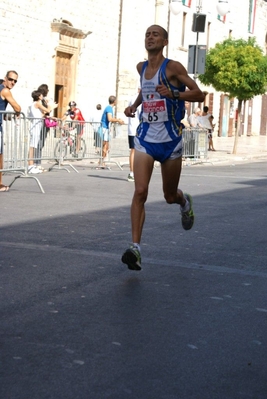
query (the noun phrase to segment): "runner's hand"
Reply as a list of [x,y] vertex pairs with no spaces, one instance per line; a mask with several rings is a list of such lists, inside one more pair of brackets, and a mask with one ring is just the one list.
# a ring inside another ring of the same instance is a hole
[[173,97],[172,93],[165,85],[161,84],[156,86],[156,90],[161,96],[173,99]]
[[135,117],[136,107],[132,105],[133,106],[129,106],[125,109],[124,114],[128,117]]

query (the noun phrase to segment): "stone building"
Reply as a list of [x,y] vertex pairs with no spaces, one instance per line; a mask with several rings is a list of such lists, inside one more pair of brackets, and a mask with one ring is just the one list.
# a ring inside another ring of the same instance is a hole
[[[259,45],[266,51],[267,41],[267,3],[263,0],[214,0],[182,0],[181,12],[177,15],[171,14],[169,6],[170,0],[111,0],[104,2],[93,0],[41,0],[37,2],[32,0],[2,0],[0,5],[1,65],[0,77],[4,76],[7,70],[16,69],[19,75],[19,80],[13,91],[14,96],[21,105],[24,113],[31,102],[31,92],[44,82],[49,85],[49,96],[59,102],[57,116],[62,116],[70,100],[75,100],[87,120],[98,102],[105,106],[109,95],[113,94],[118,97],[117,115],[121,117],[130,97],[135,93],[138,83],[136,63],[147,58],[144,46],[144,35],[147,27],[155,23],[162,25],[169,33],[169,44],[164,55],[180,61],[187,69],[189,59],[188,50],[190,45],[200,44],[208,48],[230,36],[235,38],[255,36]],[[203,90],[207,91],[206,102],[210,107],[214,115],[219,135],[233,134],[236,103],[223,93],[216,93],[213,88],[201,86]],[[266,134],[266,122],[267,96],[259,96],[248,102],[243,112],[243,134]],[[193,15],[198,12],[206,15],[204,32],[192,32]],[[219,3],[229,3],[229,12],[225,17],[219,16],[215,5]]]

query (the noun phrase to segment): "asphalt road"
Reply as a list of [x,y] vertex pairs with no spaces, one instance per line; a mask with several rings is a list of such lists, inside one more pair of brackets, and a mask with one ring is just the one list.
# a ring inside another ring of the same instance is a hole
[[[42,194],[34,180],[21,178],[14,183],[9,193],[1,194],[0,259],[0,399],[267,399],[267,248],[266,244],[267,192],[266,178],[267,168],[266,161],[234,165],[205,165],[184,167],[180,187],[193,195],[196,220],[192,231],[184,231],[181,226],[178,206],[165,204],[162,196],[160,170],[154,169],[146,210],[147,215],[142,244],[142,272],[129,271],[120,261],[121,255],[131,240],[129,209],[134,185],[126,181],[128,170],[95,170],[78,166],[79,173],[54,170],[39,176],[46,193]],[[5,176],[5,184],[13,178]]]

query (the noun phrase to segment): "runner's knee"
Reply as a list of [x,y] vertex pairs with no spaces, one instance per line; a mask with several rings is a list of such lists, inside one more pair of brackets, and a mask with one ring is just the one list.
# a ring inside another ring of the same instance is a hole
[[147,198],[148,194],[148,188],[147,188],[140,186],[135,188],[134,197],[140,201],[145,202]]

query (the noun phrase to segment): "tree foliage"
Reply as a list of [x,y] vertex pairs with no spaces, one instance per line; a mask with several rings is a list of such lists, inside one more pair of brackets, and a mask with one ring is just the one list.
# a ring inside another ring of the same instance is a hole
[[243,39],[234,40],[230,38],[222,42],[216,44],[214,48],[210,49],[206,57],[206,62],[205,73],[199,76],[199,80],[206,85],[212,85],[218,91],[228,93],[230,97],[236,97],[239,101],[248,100],[252,98],[256,95],[264,94],[267,86],[267,57],[263,55],[261,48],[256,43],[255,38],[249,38],[247,41]]
[[235,40],[230,38],[216,44],[214,48],[210,49],[206,57],[205,73],[199,76],[199,80],[206,85],[212,85],[217,90],[228,94],[230,98],[238,98],[238,116],[233,153],[236,154],[237,150],[238,134],[240,130],[240,115],[242,107],[242,103],[252,98],[257,95],[264,94],[267,90],[267,57],[263,55],[263,51],[256,43],[255,38],[249,38],[248,40],[240,39]]

